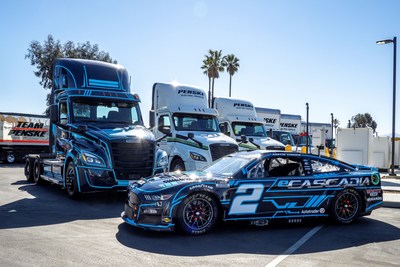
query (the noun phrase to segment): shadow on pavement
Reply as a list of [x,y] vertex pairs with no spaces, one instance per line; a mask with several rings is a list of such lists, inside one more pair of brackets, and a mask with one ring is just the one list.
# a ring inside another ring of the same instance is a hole
[[66,191],[59,186],[55,185],[36,185],[23,180],[19,180],[11,184],[14,186],[19,186],[18,190],[24,191],[31,195],[32,197],[22,199],[0,206],[0,229],[27,227],[64,223],[77,220],[87,220],[111,218],[119,217],[124,207],[124,201],[126,197],[126,192],[111,192],[86,194],[79,200],[73,200],[69,199]]
[[[279,255],[283,252],[281,248],[287,248],[291,246],[301,238],[310,230],[320,224],[282,225],[270,226],[258,228],[242,224],[225,224],[214,231],[208,234],[200,236],[186,236],[168,232],[152,232],[134,228],[126,224],[122,223],[116,236],[117,240],[122,244],[130,248],[153,253],[176,256],[196,256],[219,255],[239,253]],[[371,219],[372,218],[361,218],[352,225],[339,225],[327,224],[303,246],[293,254],[302,254],[336,250],[373,243],[386,242],[400,239],[400,229],[392,225]]]

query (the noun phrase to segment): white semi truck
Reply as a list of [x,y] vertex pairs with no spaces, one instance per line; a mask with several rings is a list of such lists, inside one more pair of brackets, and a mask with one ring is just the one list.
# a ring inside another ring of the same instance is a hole
[[227,135],[235,139],[238,142],[240,150],[251,149],[285,150],[285,147],[282,143],[268,137],[264,125],[263,119],[257,117],[255,109],[252,103],[246,100],[220,97],[216,97],[214,100],[214,106],[218,111],[221,130]]
[[199,88],[187,85],[177,85],[169,83],[155,83],[153,87],[152,106],[150,113],[150,125],[157,140],[157,143],[161,150],[165,150],[169,156],[169,167],[170,171],[183,170],[197,170],[202,168],[225,155],[238,151],[238,145],[233,139],[221,133],[218,125],[217,110],[208,108],[208,103],[205,91]]
[[10,113],[0,112],[0,161],[4,161],[8,163],[14,163],[22,160],[25,155],[31,153],[41,153],[48,152],[49,148],[49,126],[50,122],[48,117],[41,115],[14,113]]

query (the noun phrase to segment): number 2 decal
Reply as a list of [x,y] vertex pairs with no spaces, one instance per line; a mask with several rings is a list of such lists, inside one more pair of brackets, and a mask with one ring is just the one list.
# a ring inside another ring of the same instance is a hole
[[[236,197],[234,198],[228,214],[230,215],[241,214],[252,214],[256,213],[256,210],[259,204],[259,200],[261,199],[264,188],[264,184],[257,183],[255,184],[243,184],[239,186],[236,192]],[[251,194],[245,194],[246,192],[248,189],[252,189]],[[237,195],[239,194],[243,194],[245,195]]]

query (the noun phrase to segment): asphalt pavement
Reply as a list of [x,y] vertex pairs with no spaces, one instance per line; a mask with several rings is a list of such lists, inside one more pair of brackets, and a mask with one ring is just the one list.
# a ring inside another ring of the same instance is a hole
[[383,196],[384,204],[383,206],[386,207],[396,208],[400,208],[400,169],[396,169],[395,172],[396,176],[392,176],[388,173],[386,172],[382,172],[380,173],[381,177],[381,182],[382,188],[384,192]]

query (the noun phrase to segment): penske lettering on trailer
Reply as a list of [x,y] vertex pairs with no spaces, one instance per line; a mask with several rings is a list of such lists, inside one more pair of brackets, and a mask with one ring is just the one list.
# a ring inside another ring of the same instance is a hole
[[48,129],[44,128],[44,123],[21,122],[18,122],[17,126],[12,128],[10,131],[8,135],[19,136],[43,137],[45,137],[45,135],[48,131]]
[[291,128],[297,128],[297,125],[299,124],[293,123],[280,123],[281,128],[282,127]]
[[273,118],[264,118],[265,122],[267,123],[271,123],[275,124],[275,123],[277,119]]
[[304,180],[297,179],[289,180],[282,180],[278,182],[278,187],[282,187],[291,189],[312,188],[330,187],[351,186],[358,186],[369,185],[370,181],[368,177],[356,177],[352,178],[344,178],[318,179],[312,180],[308,179]]

